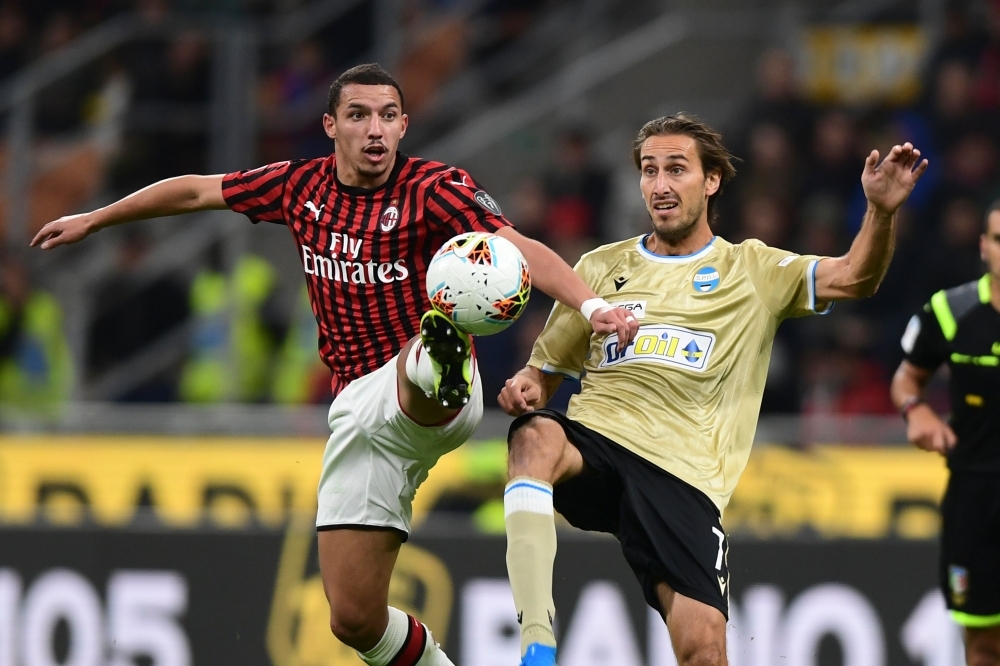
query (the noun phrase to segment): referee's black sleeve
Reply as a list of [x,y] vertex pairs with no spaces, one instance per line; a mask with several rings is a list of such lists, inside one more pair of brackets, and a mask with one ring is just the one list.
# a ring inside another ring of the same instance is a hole
[[[929,370],[934,370],[948,359],[949,353],[949,345],[933,312],[928,305],[912,319],[903,338],[903,347],[906,354],[906,360],[916,366]],[[912,341],[908,341],[907,337],[913,334],[911,330],[914,326],[918,327]]]

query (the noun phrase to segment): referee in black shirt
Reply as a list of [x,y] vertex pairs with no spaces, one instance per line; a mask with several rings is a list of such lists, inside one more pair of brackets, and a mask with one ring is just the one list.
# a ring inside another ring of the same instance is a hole
[[[945,455],[951,475],[942,505],[942,536],[939,581],[953,619],[965,628],[966,658],[968,666],[1000,666],[1000,199],[988,210],[980,243],[981,256],[989,271],[979,280],[935,293],[922,311],[910,320],[901,342],[907,356],[896,372],[891,386],[892,399],[907,422],[907,438],[918,447]],[[944,422],[923,399],[924,388],[940,364],[947,363],[950,370],[949,390],[952,414],[949,423]]]

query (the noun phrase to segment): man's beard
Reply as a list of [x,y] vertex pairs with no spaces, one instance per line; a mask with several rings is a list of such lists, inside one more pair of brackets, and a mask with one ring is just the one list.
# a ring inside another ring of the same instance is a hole
[[371,165],[365,161],[363,159],[357,167],[358,173],[366,177],[373,178],[377,178],[384,174],[389,167],[389,162],[392,160],[387,160],[379,165]]
[[704,210],[705,202],[699,202],[699,204],[693,207],[687,216],[674,226],[668,229],[661,229],[654,222],[653,227],[653,232],[660,240],[669,245],[675,246],[685,240],[693,233]]

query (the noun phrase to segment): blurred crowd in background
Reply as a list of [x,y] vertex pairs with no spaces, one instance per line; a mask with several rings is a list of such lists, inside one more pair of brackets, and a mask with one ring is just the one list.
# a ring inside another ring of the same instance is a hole
[[[932,164],[900,215],[896,255],[882,288],[872,300],[839,304],[831,316],[786,322],[778,332],[764,399],[763,412],[826,414],[893,414],[887,384],[902,355],[898,342],[907,320],[935,291],[977,278],[983,270],[977,249],[984,211],[1000,192],[1000,3],[990,2],[979,15],[960,2],[949,5],[943,38],[927,59],[920,97],[904,106],[846,108],[814,104],[802,94],[792,53],[777,49],[766,51],[757,64],[756,94],[719,129],[737,158],[737,177],[725,191],[714,225],[718,234],[735,243],[751,237],[804,254],[837,255],[847,251],[866,209],[859,177],[867,152],[908,140],[919,147]],[[150,252],[152,240],[140,230],[126,232],[118,248],[117,272],[100,287],[100,308],[91,322],[83,376],[97,377],[181,327],[189,352],[184,361],[116,398],[133,401],[328,402],[328,376],[316,356],[315,325],[303,296],[280,291],[273,266],[251,254],[227,265],[219,252],[209,252],[199,270],[187,276],[166,276],[137,291],[129,288],[130,274]],[[54,146],[32,186],[31,228],[176,174],[206,172],[210,167],[204,125],[212,75],[210,43],[195,28],[169,40],[128,44],[90,68],[46,89],[36,102],[36,128],[43,146]],[[317,122],[330,80],[371,53],[372,3],[360,3],[307,41],[265,52],[257,90],[261,126],[256,163],[323,155],[333,149]],[[396,67],[418,135],[410,142],[426,141],[443,131],[450,119],[437,91],[462,66],[485,58],[531,26],[538,3],[521,0],[482,1],[470,12],[442,12],[456,1],[403,2],[406,39]],[[620,238],[625,225],[612,218],[613,176],[594,148],[594,129],[579,121],[564,126],[547,161],[500,201],[521,232],[546,242],[572,263],[585,251]],[[0,0],[0,82],[116,13],[134,11],[153,24],[175,15],[217,14],[260,20],[303,4],[292,0],[94,0],[79,2]],[[0,299],[0,402],[44,393],[46,405],[66,398],[73,372],[60,331],[59,305],[32,284],[15,253],[4,255]],[[480,340],[478,357],[488,396],[523,364],[552,304],[536,291],[522,322],[503,334]],[[175,125],[144,131],[141,113],[135,113],[129,131],[97,131],[115,123],[123,87],[134,110],[169,115]],[[496,76],[496,92],[517,84]]]

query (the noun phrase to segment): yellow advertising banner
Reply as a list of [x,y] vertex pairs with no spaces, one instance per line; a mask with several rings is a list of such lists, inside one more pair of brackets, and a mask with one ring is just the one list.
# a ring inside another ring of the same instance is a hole
[[151,510],[165,525],[194,526],[207,516],[216,523],[241,526],[252,519],[275,526],[294,512],[314,512],[323,445],[322,440],[294,438],[282,439],[85,436],[0,437],[0,519],[10,522],[28,522],[39,516],[56,523],[73,523],[87,518],[103,525],[122,525],[134,519],[138,506]]
[[939,530],[938,506],[947,481],[947,471],[942,457],[905,446],[850,446],[822,445],[802,451],[777,446],[756,447],[725,514],[724,523],[729,531],[765,536],[790,536],[811,532],[824,537],[874,538],[892,535],[913,538],[933,537]]
[[826,104],[857,104],[883,102],[898,104],[910,103],[919,95],[921,68],[929,43],[920,28],[914,25],[881,26],[877,25],[849,26],[820,26],[807,29],[803,36],[800,71],[807,95],[816,102]]
[[[207,523],[218,526],[280,525],[294,515],[313,514],[324,442],[309,438],[216,438],[54,436],[48,437],[0,436],[0,521],[18,524],[42,520],[57,524],[92,522],[113,527],[152,515],[168,526],[189,527]],[[933,536],[937,531],[937,508],[948,474],[940,457],[905,447],[870,447],[823,445],[800,451],[778,446],[757,446],[724,518],[728,531],[763,536],[790,536],[809,533],[827,537]],[[505,478],[505,445],[496,441],[469,443],[441,459],[419,491],[413,506],[416,526],[445,495],[471,495],[498,503]]]

